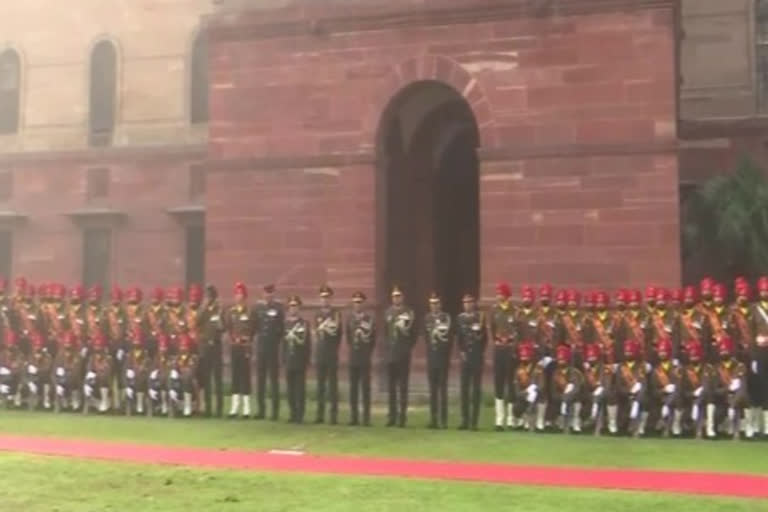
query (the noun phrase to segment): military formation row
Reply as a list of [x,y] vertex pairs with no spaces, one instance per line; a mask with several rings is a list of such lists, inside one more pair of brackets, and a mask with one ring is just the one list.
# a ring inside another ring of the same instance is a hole
[[[48,408],[173,415],[212,414],[214,388],[217,415],[222,415],[222,340],[228,340],[232,375],[230,416],[251,416],[251,369],[256,367],[256,419],[280,417],[279,372],[285,373],[291,422],[304,422],[307,372],[314,354],[318,386],[317,422],[337,423],[339,346],[347,340],[352,424],[370,424],[371,372],[377,339],[381,339],[389,396],[388,426],[406,426],[411,355],[418,339],[426,344],[431,429],[447,427],[447,386],[453,354],[459,355],[462,429],[478,429],[486,349],[491,345],[496,429],[567,430],[642,436],[654,429],[665,435],[742,435],[768,434],[768,278],[759,279],[757,301],[745,279],[735,282],[733,304],[726,303],[726,288],[708,279],[677,294],[649,286],[644,298],[639,291],[619,290],[613,303],[606,292],[590,293],[583,306],[578,291],[554,291],[551,286],[523,287],[520,303],[512,303],[510,286],[499,284],[495,303],[487,312],[480,309],[474,296],[464,295],[462,312],[454,317],[444,311],[436,293],[429,298],[429,312],[418,321],[399,288],[392,289],[392,302],[383,315],[383,329],[377,329],[376,315],[365,307],[365,294],[355,293],[347,315],[332,305],[333,292],[327,285],[320,289],[320,306],[307,321],[300,297],[290,297],[285,308],[275,297],[274,285],[265,286],[263,298],[250,306],[245,285],[235,284],[233,305],[223,308],[214,288],[190,287],[185,301],[183,289],[156,290],[146,304],[139,289],[113,290],[108,304],[104,305],[101,290],[47,286],[36,295],[23,279],[17,280],[12,294],[0,289],[0,327],[3,331],[0,355],[0,394],[8,405]],[[270,391],[271,407],[267,410],[267,387]]]

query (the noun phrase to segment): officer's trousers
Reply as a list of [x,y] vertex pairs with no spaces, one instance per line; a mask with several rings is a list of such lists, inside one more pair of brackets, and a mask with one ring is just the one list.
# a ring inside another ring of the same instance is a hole
[[306,368],[300,368],[298,369],[287,369],[286,373],[287,395],[291,422],[300,423],[304,420],[305,409],[306,375]]
[[391,425],[398,423],[403,427],[407,420],[408,397],[410,366],[410,355],[388,363],[387,368],[389,401],[388,422]]
[[438,426],[445,427],[447,424],[447,389],[449,366],[446,361],[441,361],[428,366],[428,376],[430,407],[430,426]]
[[355,424],[359,423],[359,394],[362,394],[362,421],[365,425],[370,424],[371,386],[371,368],[369,364],[364,366],[350,366],[349,370],[350,380],[350,404],[351,422]]
[[[223,413],[222,365],[222,352],[220,339],[211,342],[205,341],[201,347],[201,356],[198,368],[198,379],[204,390],[205,412],[206,416],[210,416],[212,412],[212,388],[215,387],[216,401],[216,415],[221,417]],[[250,366],[249,364],[248,379],[250,383]]]
[[338,364],[334,362],[330,363],[326,363],[318,364],[317,371],[317,398],[318,402],[317,421],[324,421],[326,408],[326,392],[327,392],[329,403],[330,422],[334,425],[337,421],[338,409]]
[[461,367],[460,380],[460,397],[461,403],[462,425],[476,427],[478,423],[481,400],[482,388],[482,376],[483,366],[481,361],[474,364],[463,363]]
[[276,420],[279,416],[280,394],[279,387],[279,363],[278,350],[276,349],[271,353],[260,353],[257,362],[257,401],[258,409],[257,416],[264,417],[266,410],[266,388],[267,378],[269,381],[271,396],[271,419]]
[[250,395],[251,391],[250,349],[250,347],[234,343],[231,347],[231,366],[232,378],[231,393],[237,395]]

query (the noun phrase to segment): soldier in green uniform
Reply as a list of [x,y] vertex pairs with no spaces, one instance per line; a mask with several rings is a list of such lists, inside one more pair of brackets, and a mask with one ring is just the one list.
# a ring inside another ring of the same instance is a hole
[[506,412],[508,426],[512,426],[512,412],[513,404],[509,401],[512,391],[512,381],[513,373],[512,369],[515,337],[515,322],[514,309],[510,300],[511,290],[508,284],[500,283],[497,287],[497,301],[492,310],[490,317],[490,338],[494,344],[493,363],[495,406],[495,425],[496,431],[504,431],[504,421]]
[[212,388],[215,388],[216,400],[216,416],[221,417],[223,413],[222,360],[222,335],[224,328],[221,305],[218,296],[218,290],[210,284],[206,289],[206,299],[198,318],[200,337],[200,347],[199,376],[203,391],[205,407],[205,416],[210,417],[212,413]]
[[229,335],[231,355],[231,387],[232,397],[229,418],[237,417],[242,399],[242,418],[250,417],[251,372],[251,359],[252,343],[255,331],[255,314],[250,309],[247,303],[247,289],[244,283],[236,283],[234,290],[234,305],[227,310],[224,320],[224,325]]
[[283,350],[283,354],[286,373],[287,395],[290,414],[289,423],[303,423],[304,419],[306,398],[306,374],[311,355],[311,330],[309,324],[300,314],[301,299],[297,296],[291,296],[288,302],[288,309],[285,319]]
[[340,311],[331,305],[330,301],[333,296],[333,291],[327,284],[320,288],[320,308],[315,315],[314,321],[315,339],[317,344],[316,351],[318,406],[316,424],[325,422],[326,402],[326,391],[328,392],[330,419],[330,423],[336,425],[338,416],[338,354],[342,333],[342,323]]
[[427,346],[427,353],[428,377],[430,401],[430,421],[428,428],[434,429],[441,428],[447,428],[447,417],[448,413],[447,392],[448,375],[450,367],[450,357],[453,334],[451,315],[442,310],[441,301],[438,295],[433,292],[429,300],[429,310],[424,319],[424,336]]
[[408,394],[411,354],[415,339],[414,314],[413,310],[404,304],[402,291],[396,285],[391,293],[392,305],[385,311],[385,321],[386,325],[385,340],[389,400],[388,427],[398,426],[405,427],[407,420]]
[[457,341],[461,365],[460,378],[460,389],[462,422],[459,430],[477,430],[478,424],[482,391],[482,378],[485,348],[487,344],[487,327],[484,313],[478,309],[475,297],[470,294],[465,294],[463,298],[463,312],[457,317]]
[[275,285],[269,284],[264,287],[263,299],[256,305],[256,317],[258,338],[257,351],[258,356],[257,365],[257,391],[258,411],[255,419],[264,419],[266,412],[266,383],[269,378],[271,396],[271,421],[276,421],[279,416],[279,403],[280,399],[279,384],[279,366],[280,346],[284,336],[285,316],[283,305],[275,299]]
[[359,424],[359,407],[358,399],[360,392],[362,395],[362,422],[364,426],[370,426],[371,382],[372,355],[375,347],[376,333],[375,319],[372,314],[364,310],[364,303],[367,297],[360,291],[354,293],[352,300],[352,311],[347,319],[345,332],[349,349],[350,404],[350,425],[355,426]]

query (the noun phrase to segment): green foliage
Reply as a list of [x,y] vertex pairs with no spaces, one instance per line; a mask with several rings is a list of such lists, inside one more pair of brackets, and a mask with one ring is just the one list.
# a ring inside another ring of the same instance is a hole
[[697,278],[706,273],[727,282],[740,274],[753,279],[760,275],[768,272],[768,180],[762,170],[750,160],[744,159],[733,173],[712,178],[696,191],[684,206],[683,245],[684,262],[696,268]]

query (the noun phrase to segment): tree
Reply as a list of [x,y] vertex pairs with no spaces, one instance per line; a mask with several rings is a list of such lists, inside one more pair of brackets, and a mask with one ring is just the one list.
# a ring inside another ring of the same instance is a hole
[[724,282],[729,282],[739,274],[752,279],[768,272],[768,180],[760,168],[748,158],[740,163],[735,172],[710,179],[695,193],[685,206],[683,230],[683,253],[686,266],[693,269],[697,279],[706,273]]

